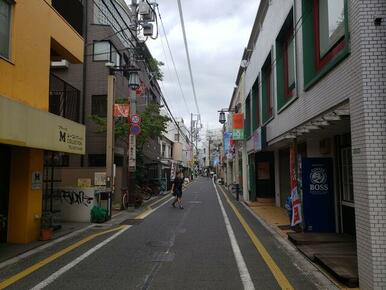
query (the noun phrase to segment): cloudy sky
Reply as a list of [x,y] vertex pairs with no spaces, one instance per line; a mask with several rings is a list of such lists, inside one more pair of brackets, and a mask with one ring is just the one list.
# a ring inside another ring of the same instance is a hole
[[[244,48],[247,44],[255,16],[258,8],[259,0],[232,1],[228,0],[182,0],[182,6],[193,73],[200,112],[203,125],[211,129],[220,127],[217,110],[228,107],[233,90],[234,84]],[[159,26],[160,36],[155,40],[148,40],[147,44],[155,58],[165,63],[162,69],[164,73],[164,80],[160,86],[175,117],[183,117],[187,125],[190,121],[190,112],[196,113],[192,89],[189,74],[178,10],[177,0],[158,0],[161,15],[180,79],[187,106],[183,100],[161,26]]]

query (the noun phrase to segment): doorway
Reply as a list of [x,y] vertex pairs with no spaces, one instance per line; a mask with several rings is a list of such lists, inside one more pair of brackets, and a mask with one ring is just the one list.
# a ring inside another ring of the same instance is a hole
[[0,158],[1,162],[0,169],[0,243],[7,243],[8,216],[9,196],[9,181],[10,177],[11,147],[9,146],[0,144]]
[[255,154],[256,189],[256,198],[275,198],[275,183],[274,160],[274,152],[261,152]]

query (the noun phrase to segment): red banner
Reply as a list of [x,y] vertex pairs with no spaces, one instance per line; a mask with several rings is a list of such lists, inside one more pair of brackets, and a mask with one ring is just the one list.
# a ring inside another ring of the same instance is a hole
[[244,127],[244,117],[243,113],[234,113],[233,116],[233,129],[243,129]]
[[296,149],[295,144],[292,144],[290,148],[290,173],[291,195],[292,214],[291,221],[291,226],[294,226],[301,223],[302,221],[301,200],[298,193],[297,183],[297,179],[296,154]]
[[114,107],[114,117],[126,117],[126,119],[129,115],[129,105],[127,104],[115,104]]

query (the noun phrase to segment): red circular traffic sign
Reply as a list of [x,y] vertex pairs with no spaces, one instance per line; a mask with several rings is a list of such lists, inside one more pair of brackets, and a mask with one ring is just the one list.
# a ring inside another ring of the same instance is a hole
[[141,127],[137,124],[133,124],[132,126],[131,124],[130,130],[130,134],[135,135],[135,136],[140,134],[141,130]]
[[131,117],[131,123],[135,124],[139,124],[141,120],[140,116],[137,114],[133,114]]

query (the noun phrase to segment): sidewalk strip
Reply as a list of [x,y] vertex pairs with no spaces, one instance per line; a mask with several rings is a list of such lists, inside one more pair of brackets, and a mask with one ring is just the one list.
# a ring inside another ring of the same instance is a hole
[[254,285],[251,278],[247,267],[245,262],[238,244],[234,233],[228,217],[225,210],[221,199],[217,190],[216,186],[213,181],[213,185],[215,189],[218,201],[220,205],[222,213],[226,227],[228,235],[229,236],[232,248],[236,261],[242,283],[243,283],[244,289],[253,290],[255,289]]
[[91,235],[69,246],[50,256],[29,267],[15,275],[8,278],[0,282],[0,289],[3,289],[13,284],[34,272],[46,265],[77,248],[86,243],[102,235],[119,230],[126,230],[131,226],[123,225],[122,226]]
[[233,210],[242,225],[252,241],[254,245],[265,262],[274,276],[279,285],[283,289],[294,289],[284,274],[280,269],[261,242],[257,237],[253,231],[235,206],[230,200],[222,188],[220,186],[220,190],[221,190],[228,203]]
[[130,226],[123,226],[125,227],[120,227],[121,229],[116,233],[107,239],[92,248],[71,262],[54,273],[34,287],[30,290],[39,290],[44,288],[50,284],[66,272],[78,264],[92,254],[107,244],[127,230]]

